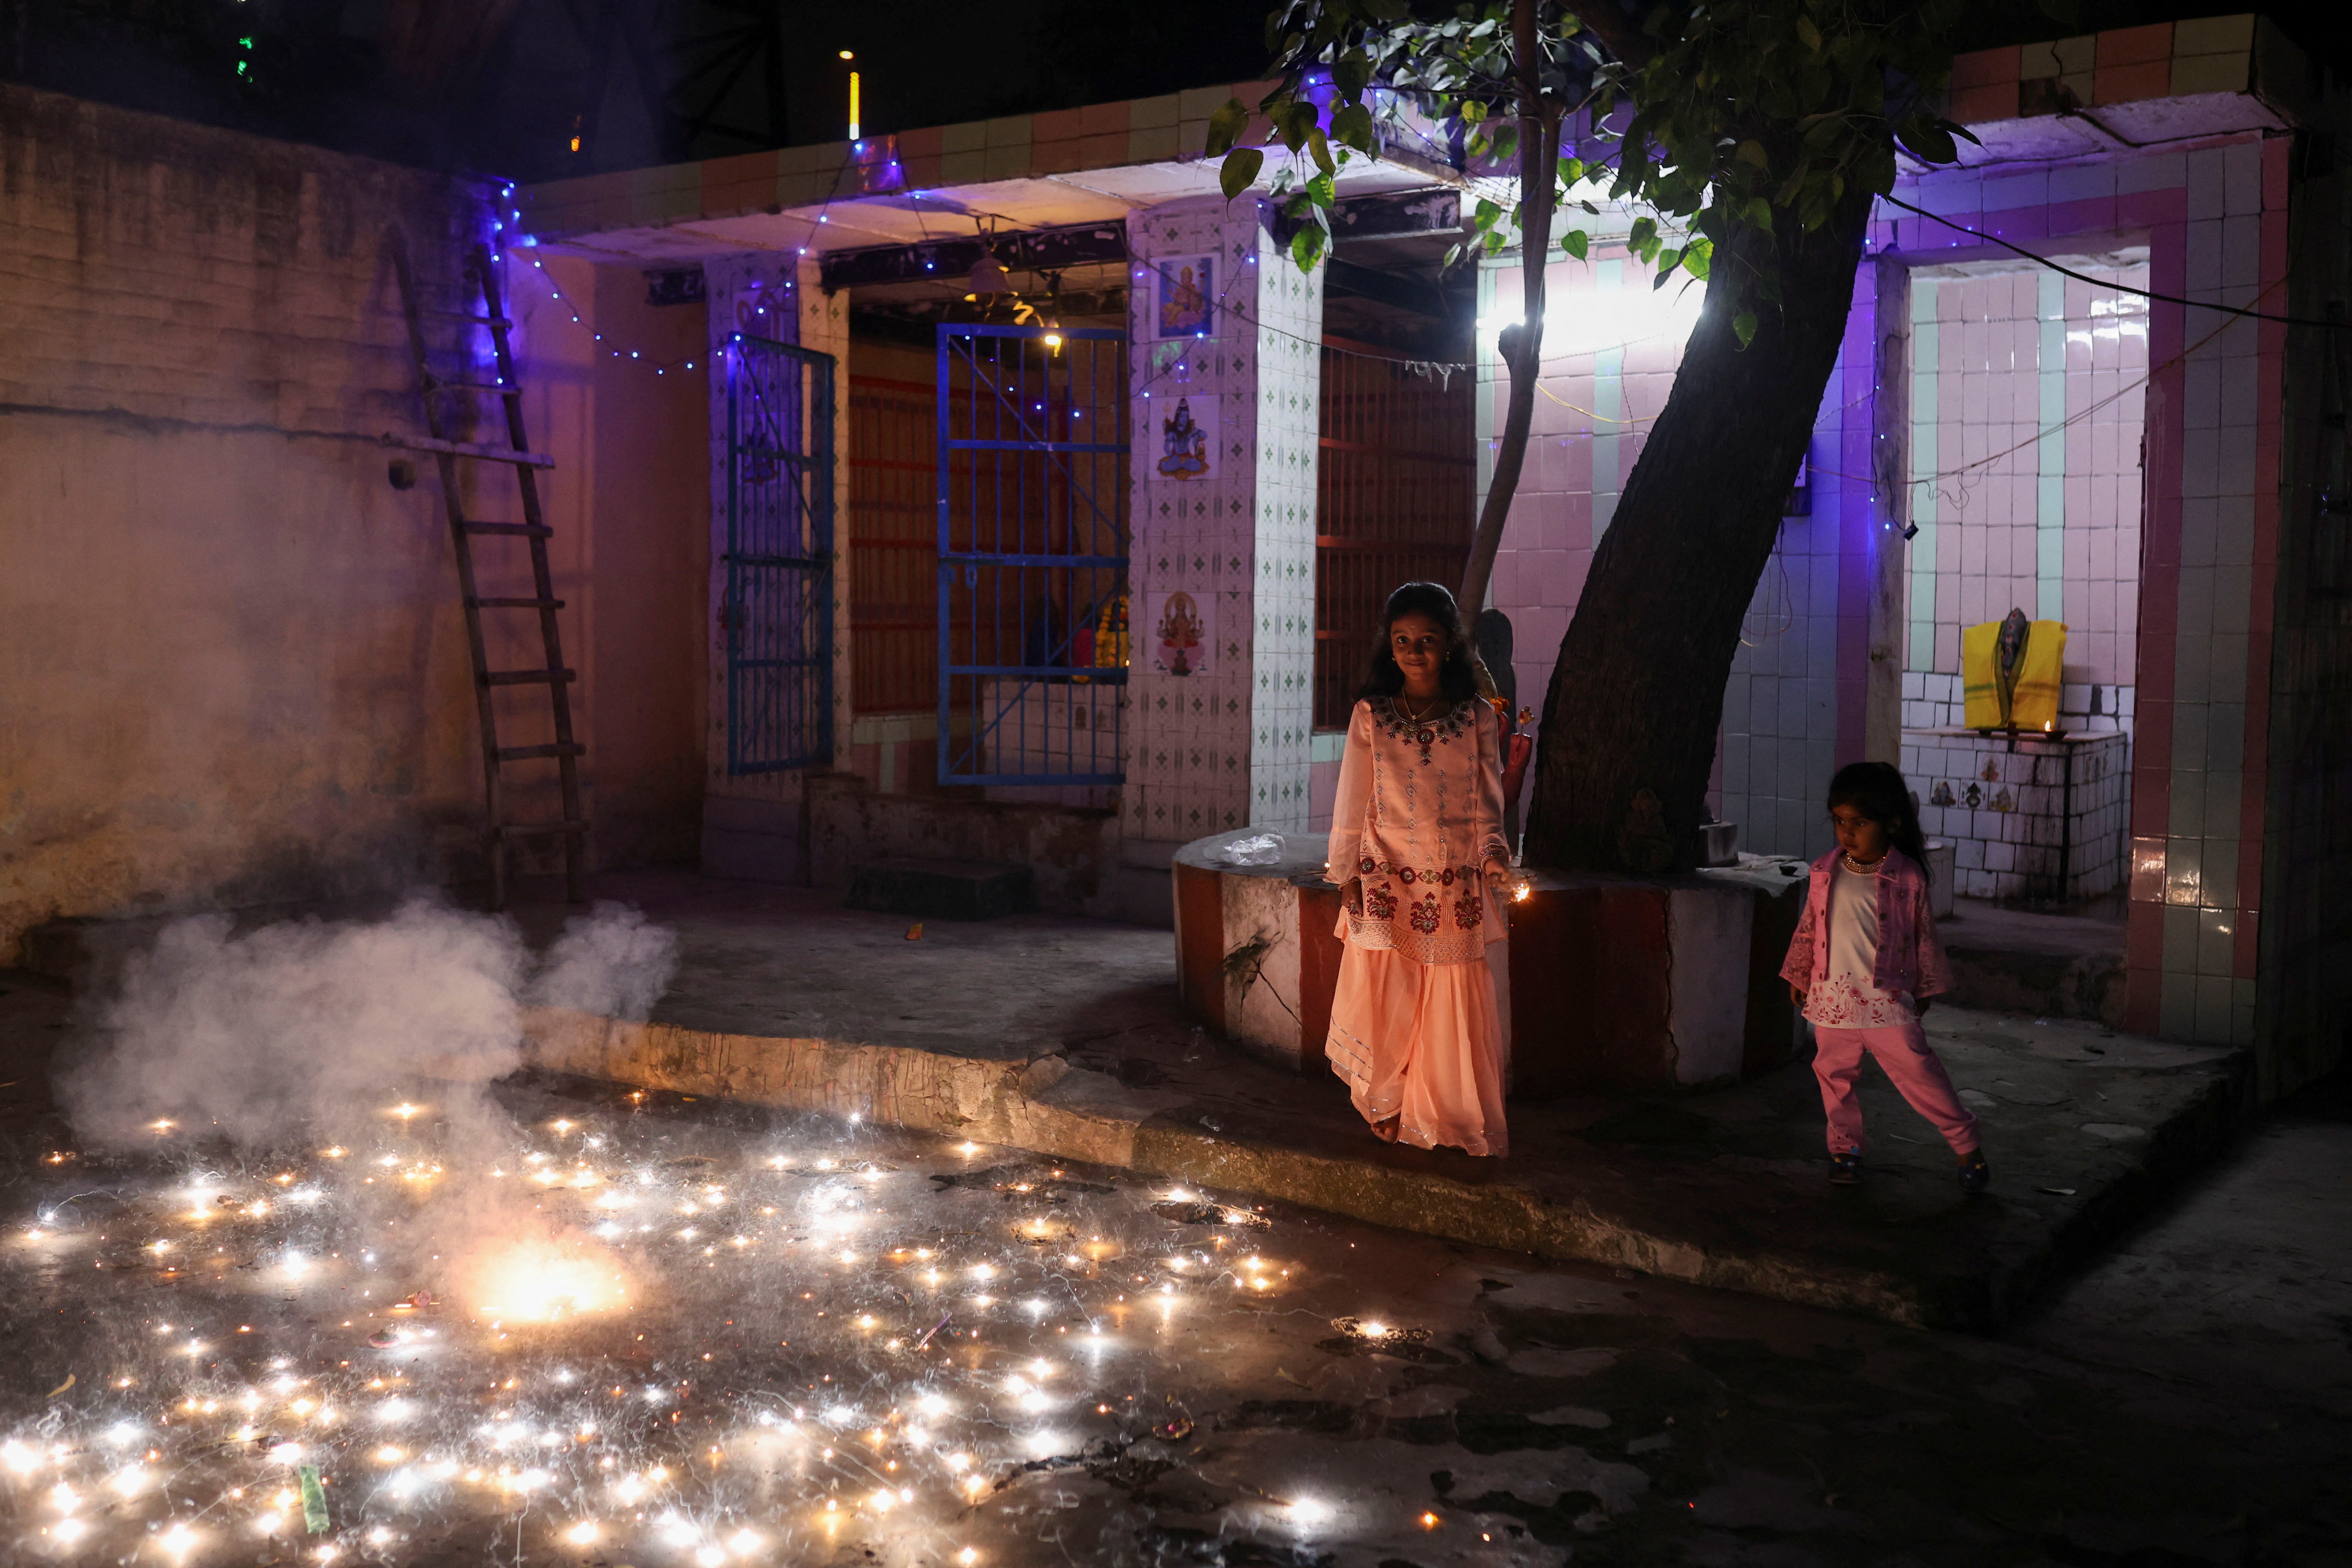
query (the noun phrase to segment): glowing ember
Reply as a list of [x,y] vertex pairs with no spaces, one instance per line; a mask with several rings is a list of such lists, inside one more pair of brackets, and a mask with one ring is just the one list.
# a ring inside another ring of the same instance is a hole
[[479,1315],[514,1322],[546,1322],[620,1308],[627,1299],[626,1279],[611,1256],[578,1244],[562,1245],[550,1242],[527,1242],[501,1247],[476,1259],[470,1269],[460,1270],[466,1279],[465,1292]]

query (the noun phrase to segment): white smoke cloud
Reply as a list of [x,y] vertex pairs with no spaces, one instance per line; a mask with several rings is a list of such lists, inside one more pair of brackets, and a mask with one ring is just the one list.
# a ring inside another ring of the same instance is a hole
[[674,932],[648,921],[642,912],[616,903],[598,902],[585,920],[574,919],[551,948],[531,994],[538,1005],[569,1009],[642,1024],[667,989],[677,967],[680,951]]
[[487,1106],[478,1090],[520,1066],[526,999],[643,1019],[677,968],[676,939],[633,910],[609,903],[570,923],[534,982],[532,958],[510,920],[457,911],[419,897],[383,921],[277,923],[237,935],[228,916],[206,915],[173,923],[126,966],[119,994],[99,1012],[100,1031],[58,1078],[59,1102],[83,1139],[106,1146],[152,1141],[145,1130],[161,1118],[241,1142],[259,1143],[381,1108],[388,1095],[421,1079],[472,1089],[456,1098]]

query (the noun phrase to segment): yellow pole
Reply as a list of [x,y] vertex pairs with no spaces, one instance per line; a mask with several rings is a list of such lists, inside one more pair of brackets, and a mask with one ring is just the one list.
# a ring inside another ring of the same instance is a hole
[[849,114],[848,133],[850,141],[856,142],[860,137],[860,73],[852,69],[849,78]]

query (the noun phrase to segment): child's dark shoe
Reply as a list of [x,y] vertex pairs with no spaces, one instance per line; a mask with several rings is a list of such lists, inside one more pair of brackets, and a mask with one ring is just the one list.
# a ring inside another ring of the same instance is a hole
[[1969,1194],[1982,1193],[1990,1184],[1990,1168],[1985,1157],[1980,1150],[1973,1150],[1960,1159],[1958,1171],[1958,1181],[1963,1192]]
[[1848,1185],[1859,1184],[1862,1178],[1862,1163],[1858,1152],[1832,1152],[1829,1163],[1829,1180],[1832,1184]]

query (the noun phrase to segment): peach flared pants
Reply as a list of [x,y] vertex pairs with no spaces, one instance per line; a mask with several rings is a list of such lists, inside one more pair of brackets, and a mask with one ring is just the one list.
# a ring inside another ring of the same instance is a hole
[[1391,951],[1345,944],[1335,992],[1326,1052],[1335,1072],[1349,1085],[1352,1103],[1369,1123],[1399,1118],[1399,1141],[1424,1148],[1459,1147],[1475,1155],[1499,1157],[1508,1152],[1504,1105],[1508,1067],[1507,942],[1486,943],[1486,960],[1427,965]]

